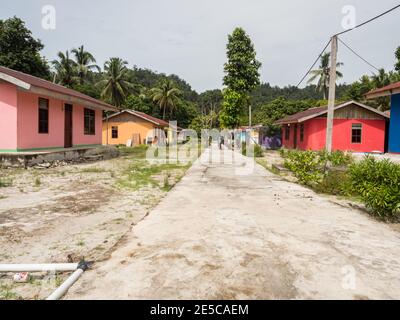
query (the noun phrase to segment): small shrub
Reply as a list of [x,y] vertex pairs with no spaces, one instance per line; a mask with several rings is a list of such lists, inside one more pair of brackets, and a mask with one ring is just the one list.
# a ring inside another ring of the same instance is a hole
[[36,187],[39,187],[41,185],[41,181],[39,177],[37,177],[36,176],[35,181],[34,183]]
[[320,181],[323,175],[322,165],[322,161],[317,152],[311,151],[304,151],[290,150],[286,152],[286,157],[284,163],[285,167],[292,171],[296,178],[302,183],[308,185],[314,185]]
[[333,166],[341,166],[348,165],[353,162],[353,158],[352,155],[339,150],[333,151],[329,153],[325,150],[323,150],[318,152],[319,156],[320,157],[322,162],[326,163],[329,162]]
[[372,209],[372,213],[382,218],[389,219],[398,219],[400,216],[400,165],[395,164],[388,159],[377,161],[374,157],[366,156],[361,162],[352,164],[350,167],[349,171],[352,189],[359,194],[362,200],[368,208]]
[[0,188],[5,187],[10,187],[12,185],[12,181],[8,179],[0,178]]
[[351,183],[349,175],[347,171],[329,170],[318,183],[314,188],[316,192],[328,194],[346,196],[350,196],[354,194],[351,187]]
[[251,149],[250,150],[249,154],[247,154],[246,143],[244,142],[242,142],[242,146],[241,151],[242,155],[252,157],[263,157],[264,154],[261,146],[257,144],[253,144],[253,148]]

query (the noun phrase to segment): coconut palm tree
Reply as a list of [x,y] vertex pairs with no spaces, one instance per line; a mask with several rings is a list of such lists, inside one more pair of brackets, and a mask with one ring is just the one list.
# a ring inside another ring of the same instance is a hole
[[371,76],[372,82],[375,88],[381,88],[385,86],[390,84],[391,81],[390,80],[389,74],[387,74],[385,70],[382,67],[378,72],[377,74],[374,73],[372,77]]
[[92,54],[87,51],[84,50],[84,46],[83,45],[78,48],[73,49],[71,52],[74,54],[75,60],[77,67],[77,72],[79,79],[80,84],[83,84],[87,75],[89,71],[93,71],[94,70],[98,72],[100,72],[100,68],[97,64],[96,66],[96,61]]
[[156,86],[150,90],[152,100],[163,110],[163,119],[165,119],[167,108],[171,113],[178,103],[181,92],[178,88],[176,88],[173,81],[169,79],[164,79],[157,88]]
[[106,100],[111,102],[114,105],[119,108],[122,106],[127,96],[130,92],[134,86],[127,80],[127,76],[128,68],[125,66],[129,63],[119,58],[112,58],[104,64],[104,79],[96,84],[102,88],[101,97]]
[[[323,92],[323,98],[326,99],[328,98],[329,89],[330,73],[330,53],[324,53],[321,57],[319,69],[314,70],[310,71],[311,77],[308,81],[308,83],[312,83],[317,79],[318,79],[317,86],[317,90]],[[337,78],[341,78],[343,76],[341,72],[337,71],[336,70],[336,74]],[[344,64],[340,62],[338,62],[336,66],[338,68]]]
[[70,87],[75,83],[76,77],[76,64],[69,56],[69,52],[68,50],[64,53],[60,51],[57,55],[60,60],[54,60],[51,62],[55,71],[55,75],[54,82],[57,82],[59,84]]

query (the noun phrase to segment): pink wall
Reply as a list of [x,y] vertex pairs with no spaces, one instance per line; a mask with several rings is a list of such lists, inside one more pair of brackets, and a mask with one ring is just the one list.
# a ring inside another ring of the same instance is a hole
[[38,104],[39,96],[28,92],[18,91],[18,149],[46,148],[63,147],[64,145],[64,113],[62,109],[63,103],[59,100],[49,98],[49,130],[48,134],[38,134]]
[[15,86],[4,82],[0,82],[0,150],[13,150],[17,149],[17,90]]
[[94,109],[96,113],[95,118],[95,135],[84,135],[84,106],[78,105],[73,105],[73,144],[76,145],[100,144],[102,144],[102,110]]
[[[56,148],[64,147],[64,101],[34,94],[23,91],[18,91],[18,138],[17,149]],[[73,104],[73,146],[96,144],[102,144],[102,138],[101,127],[102,125],[102,110],[96,110],[96,126],[95,135],[84,135],[84,106]],[[38,134],[38,103],[39,97],[49,99],[49,132],[46,134]]]
[[[363,152],[368,152],[377,151],[384,152],[385,132],[386,121],[384,120],[350,119],[334,119],[333,138],[333,149],[337,150]],[[304,122],[304,141],[300,142],[300,126],[298,123],[297,138],[297,148],[304,150],[320,150],[325,148],[325,138],[326,118],[315,118]],[[359,144],[351,143],[351,129],[353,123],[362,123],[362,143]],[[294,125],[290,125],[291,131],[289,140],[285,140],[284,131],[284,126],[282,129],[282,136],[283,146],[290,149],[294,147]]]

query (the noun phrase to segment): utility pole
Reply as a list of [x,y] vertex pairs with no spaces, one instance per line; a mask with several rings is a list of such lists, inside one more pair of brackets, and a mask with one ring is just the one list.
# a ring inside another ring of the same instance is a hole
[[249,105],[249,128],[251,128],[252,124],[252,107],[250,103]]
[[334,116],[335,99],[336,81],[336,75],[337,53],[337,35],[334,35],[331,39],[331,52],[330,56],[331,60],[330,75],[329,87],[328,110],[327,117],[326,140],[326,148],[327,152],[331,153],[332,149],[333,124]]

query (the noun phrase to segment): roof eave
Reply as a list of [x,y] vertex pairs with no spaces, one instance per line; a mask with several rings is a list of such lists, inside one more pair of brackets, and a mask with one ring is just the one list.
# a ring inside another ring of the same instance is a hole
[[28,91],[39,95],[43,95],[68,102],[77,104],[86,105],[95,108],[107,111],[117,111],[118,109],[110,105],[100,103],[80,98],[65,94],[60,93],[47,89],[39,87],[34,86],[30,86],[30,89],[26,90]]
[[370,93],[365,94],[365,97],[368,99],[372,99],[380,97],[389,96],[396,94],[400,94],[400,88],[396,88],[392,89],[381,91],[376,92],[377,90],[369,92]]

